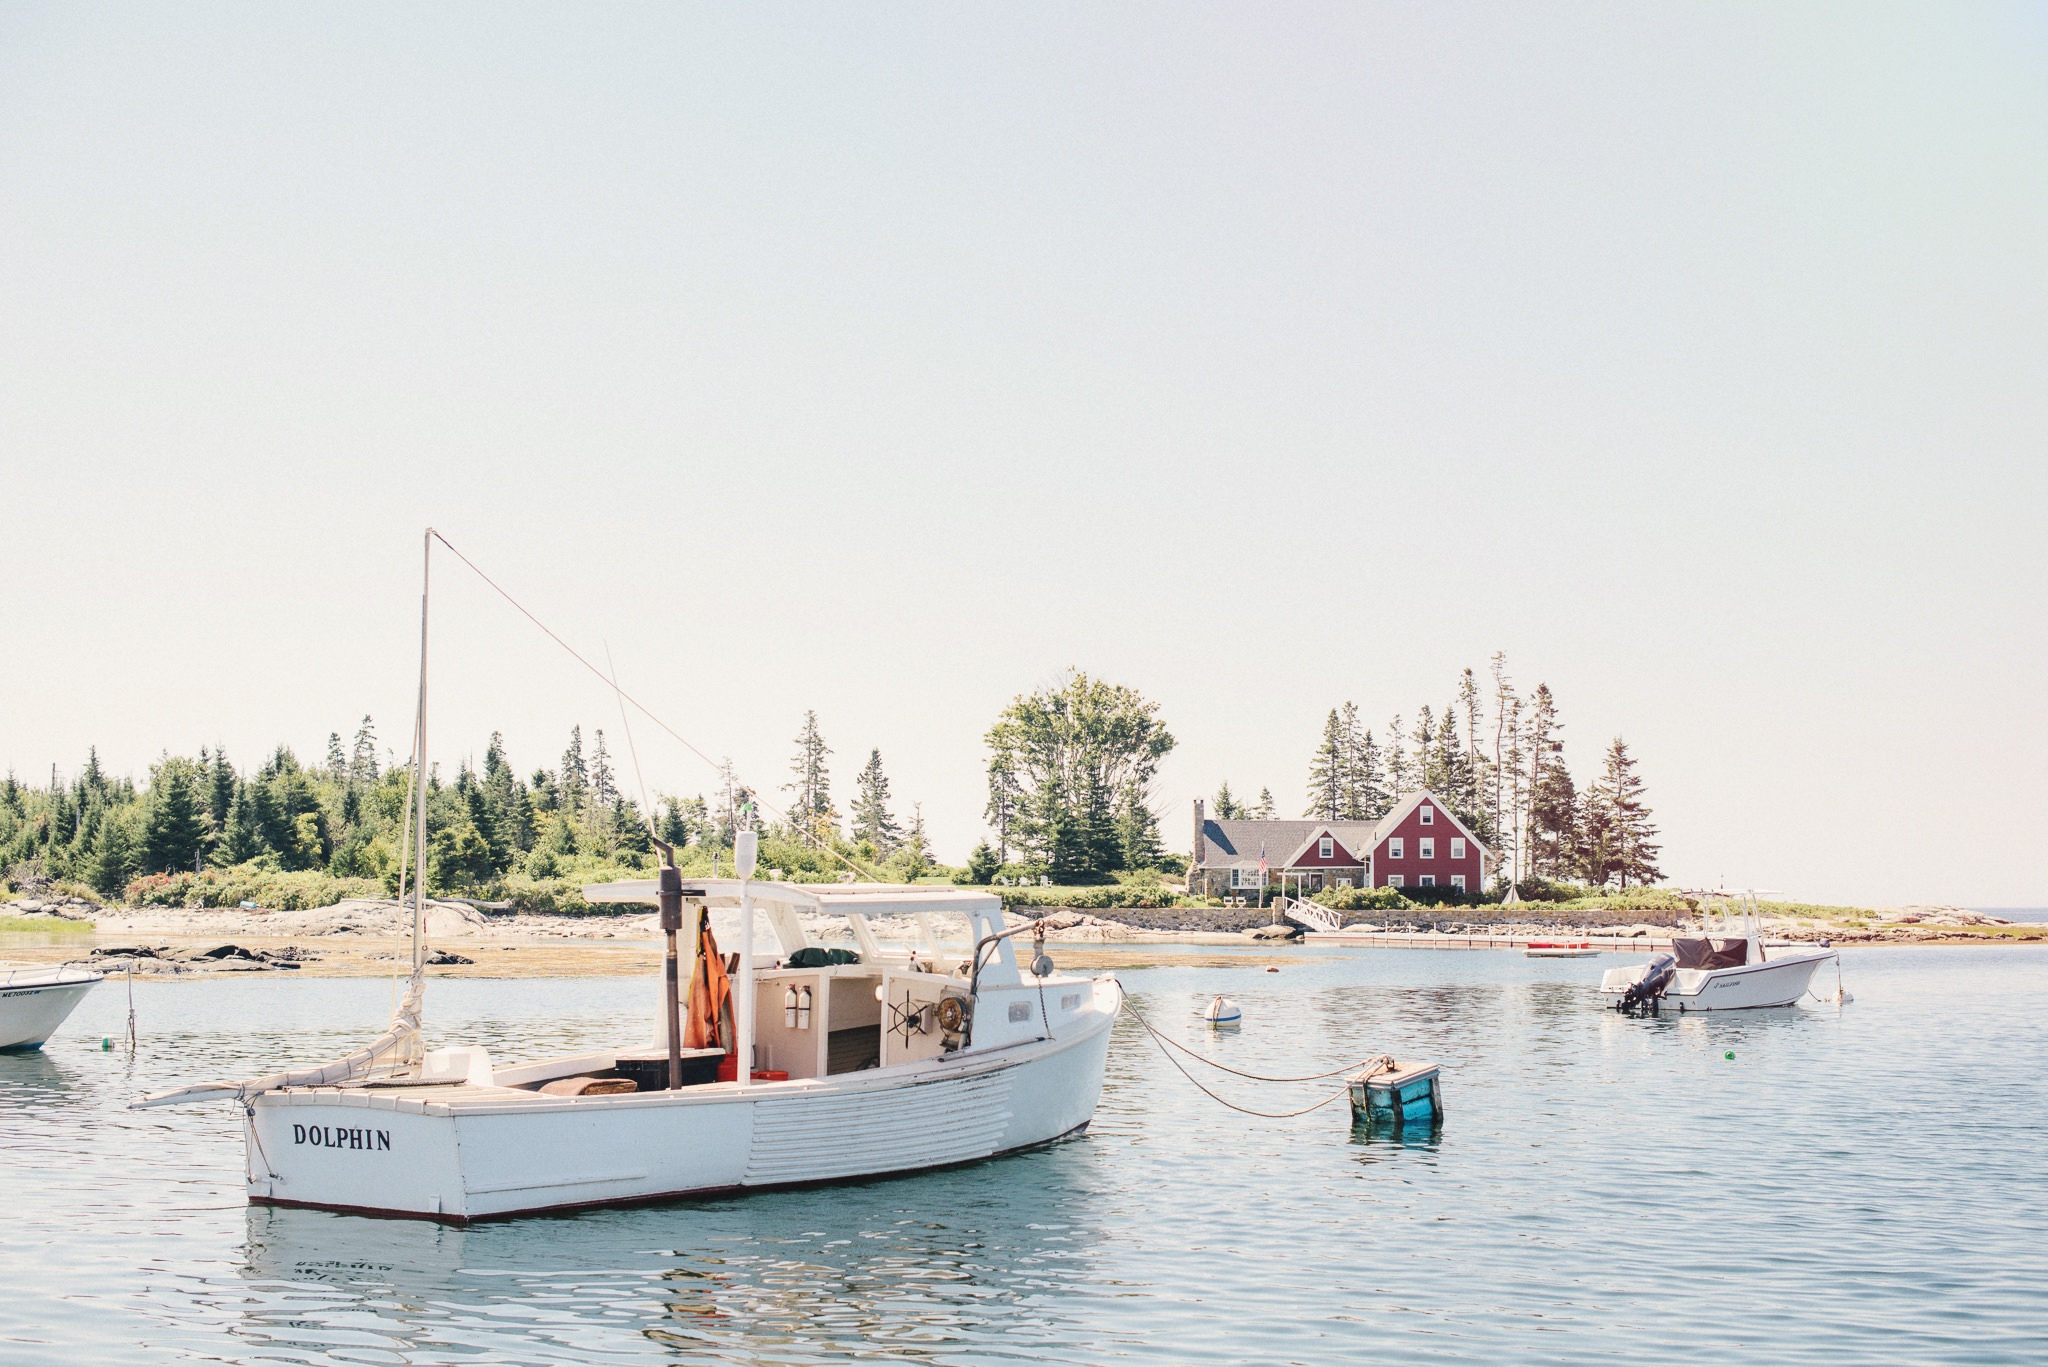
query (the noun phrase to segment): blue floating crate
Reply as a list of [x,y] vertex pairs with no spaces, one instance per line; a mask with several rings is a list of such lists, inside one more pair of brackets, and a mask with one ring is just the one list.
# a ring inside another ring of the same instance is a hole
[[1354,1121],[1390,1127],[1397,1131],[1413,1126],[1430,1127],[1439,1123],[1443,1115],[1439,1074],[1440,1065],[1397,1065],[1393,1071],[1357,1074],[1348,1079],[1350,1099]]

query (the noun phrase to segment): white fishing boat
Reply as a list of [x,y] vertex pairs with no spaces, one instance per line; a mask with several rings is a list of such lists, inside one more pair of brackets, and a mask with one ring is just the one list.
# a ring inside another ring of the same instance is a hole
[[92,987],[104,979],[101,973],[69,967],[27,966],[19,967],[0,967],[0,1050],[27,1050],[40,1048],[61,1025]]
[[[743,830],[734,844],[735,879],[684,879],[665,844],[658,878],[586,887],[590,901],[656,904],[666,944],[652,1039],[508,1064],[472,1043],[423,1048],[423,892],[414,878],[413,978],[386,1034],[349,1057],[245,1081],[200,1084],[142,1099],[138,1106],[230,1097],[243,1113],[250,1201],[456,1221],[898,1174],[983,1159],[1077,1135],[1090,1123],[1102,1088],[1108,1037],[1123,996],[1114,978],[1060,975],[1041,948],[1026,973],[1017,955],[999,898],[983,890],[948,887],[754,881],[757,836]],[[424,809],[413,804],[400,854],[402,888],[408,852],[427,848]],[[412,774],[425,773],[425,600],[420,693]],[[711,926],[714,913],[737,915],[737,951],[727,963]],[[835,947],[817,933],[836,918],[847,938]],[[765,963],[756,950],[761,928],[773,942]]]
[[1723,913],[1718,928],[1702,921],[1700,936],[1674,936],[1672,953],[1655,956],[1650,962],[1612,969],[1603,976],[1601,991],[1606,1003],[1617,1010],[1647,1014],[1787,1007],[1807,995],[1813,976],[1823,964],[1839,961],[1833,948],[1767,950],[1760,933],[1754,900],[1750,898],[1736,914]]

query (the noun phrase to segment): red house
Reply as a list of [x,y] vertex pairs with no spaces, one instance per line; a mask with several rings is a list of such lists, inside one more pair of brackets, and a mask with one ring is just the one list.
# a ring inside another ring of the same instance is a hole
[[1370,864],[1371,886],[1412,887],[1446,886],[1461,890],[1478,890],[1484,886],[1484,862],[1490,851],[1431,793],[1425,790],[1408,795],[1376,824]]
[[1473,892],[1482,889],[1488,850],[1433,793],[1423,789],[1406,796],[1377,821],[1206,819],[1201,799],[1195,800],[1195,832],[1188,884],[1191,894],[1221,897],[1257,897],[1267,886],[1285,883],[1304,892],[1345,886],[1444,887]]

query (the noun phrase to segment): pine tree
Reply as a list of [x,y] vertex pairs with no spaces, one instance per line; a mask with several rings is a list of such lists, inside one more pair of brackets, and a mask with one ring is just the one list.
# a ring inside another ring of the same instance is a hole
[[1385,752],[1388,790],[1392,801],[1398,801],[1414,789],[1418,776],[1411,767],[1405,748],[1405,735],[1402,716],[1395,714],[1389,722],[1386,733],[1389,738]]
[[141,853],[141,866],[152,873],[192,869],[201,852],[207,832],[191,761],[168,757],[153,772]]
[[354,736],[349,765],[349,781],[356,786],[366,786],[375,783],[379,777],[374,726],[370,715],[365,714]]
[[903,838],[903,831],[888,810],[890,791],[878,749],[873,749],[857,780],[856,796],[852,805],[851,816],[852,836],[857,841],[864,841],[879,854],[885,856],[895,851]]
[[326,765],[328,777],[337,782],[345,782],[348,776],[348,761],[342,747],[341,740],[338,732],[331,732],[328,742]]
[[1250,815],[1248,809],[1235,798],[1226,779],[1220,785],[1211,802],[1214,819],[1222,820],[1245,819]]
[[1023,795],[1015,770],[1007,754],[999,751],[992,756],[987,770],[989,795],[984,814],[996,837],[995,851],[999,865],[1009,862],[1014,829]]
[[129,880],[138,871],[139,857],[134,836],[126,820],[117,813],[102,821],[96,833],[88,879],[96,891],[109,898],[118,897]]
[[1547,685],[1540,682],[1532,696],[1528,731],[1530,871],[1540,877],[1562,878],[1571,872],[1578,841],[1578,800],[1575,786],[1563,759],[1563,746],[1558,734],[1563,729],[1554,699]]
[[1359,796],[1357,820],[1373,821],[1385,815],[1393,806],[1394,796],[1384,771],[1382,752],[1369,728],[1360,732],[1355,761],[1356,785]]
[[1636,763],[1623,739],[1617,736],[1607,751],[1601,787],[1612,825],[1613,872],[1619,877],[1621,888],[1652,885],[1664,876],[1655,861],[1662,850],[1656,840],[1658,832],[1645,799],[1645,786],[1636,771]]
[[921,803],[913,802],[913,819],[910,827],[903,837],[899,852],[903,856],[907,875],[913,879],[922,876],[935,862],[922,814]]
[[1378,750],[1370,731],[1362,727],[1356,705],[1348,700],[1341,709],[1339,727],[1343,756],[1343,795],[1338,814],[1344,820],[1367,820],[1381,799],[1382,782]]
[[823,845],[837,834],[837,815],[832,805],[827,758],[832,752],[822,739],[814,710],[806,710],[802,729],[796,739],[797,753],[791,765],[793,781],[784,787],[794,798],[788,818],[799,837],[814,845]]
[[584,755],[580,725],[572,727],[570,743],[562,757],[556,785],[558,806],[567,814],[581,815],[589,788],[590,776]]
[[1276,819],[1276,805],[1269,788],[1262,786],[1258,802],[1251,814],[1253,819],[1268,820]]
[[[1322,738],[1312,759],[1309,786],[1309,805],[1303,815],[1321,821],[1338,820],[1346,807],[1347,759],[1341,722],[1337,709],[1332,709],[1327,716]],[[1218,816],[1222,817],[1223,792],[1218,794]]]
[[206,772],[207,802],[210,819],[216,829],[225,827],[238,784],[236,772],[225,755],[224,746],[216,745]]
[[1433,714],[1428,706],[1419,709],[1415,725],[1409,738],[1413,749],[1411,768],[1419,786],[1433,790],[1441,790],[1443,776],[1436,762],[1435,746],[1436,730]]
[[1156,815],[1135,791],[1127,791],[1117,814],[1117,828],[1122,868],[1126,870],[1148,869],[1156,867],[1162,854]]
[[1464,723],[1465,754],[1463,765],[1464,792],[1461,797],[1466,809],[1473,814],[1478,834],[1491,842],[1497,828],[1489,818],[1490,810],[1483,800],[1487,783],[1486,758],[1481,746],[1482,702],[1474,671],[1467,666],[1461,673],[1457,701]]
[[620,803],[620,794],[607,749],[604,730],[597,729],[594,736],[594,746],[590,763],[590,796],[595,806],[609,815]]
[[1515,753],[1515,732],[1519,724],[1520,702],[1508,679],[1504,652],[1496,651],[1489,662],[1493,685],[1494,729],[1486,779],[1489,796],[1489,812],[1495,837],[1498,860],[1509,868],[1511,881],[1519,879],[1519,830],[1511,795],[1517,779],[1518,758]]

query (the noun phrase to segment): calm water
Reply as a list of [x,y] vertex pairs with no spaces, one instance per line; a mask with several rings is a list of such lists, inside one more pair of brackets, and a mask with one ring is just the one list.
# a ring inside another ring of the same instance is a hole
[[[131,1114],[122,1103],[145,1088],[337,1053],[382,1025],[390,989],[364,981],[240,979],[136,987],[145,1048],[137,1061],[97,1048],[125,1011],[119,984],[100,987],[44,1055],[0,1057],[1,1361],[419,1364],[900,1361],[1237,1363],[1627,1361],[2012,1363],[2048,1358],[2048,1208],[2038,1174],[2048,1122],[2048,959],[2040,949],[1852,951],[1845,964],[1854,1004],[1719,1020],[1627,1021],[1599,1011],[1590,990],[1603,961],[1532,961],[1504,952],[1308,951],[1283,970],[1159,968],[1121,974],[1152,1019],[1231,1062],[1277,1073],[1387,1050],[1446,1063],[1447,1122],[1436,1140],[1396,1143],[1353,1132],[1341,1104],[1293,1121],[1250,1120],[1221,1110],[1172,1072],[1128,1019],[1119,1025],[1104,1104],[1089,1138],[1046,1151],[939,1174],[852,1187],[458,1229],[245,1206],[239,1136],[227,1106]],[[435,983],[429,1027],[517,1052],[553,1033],[595,1043],[642,1032],[641,985],[609,980]],[[1236,1037],[1203,1040],[1189,1013],[1214,990],[1240,998],[1248,1024]],[[1271,1111],[1314,1098],[1313,1087],[1228,1090]]]

